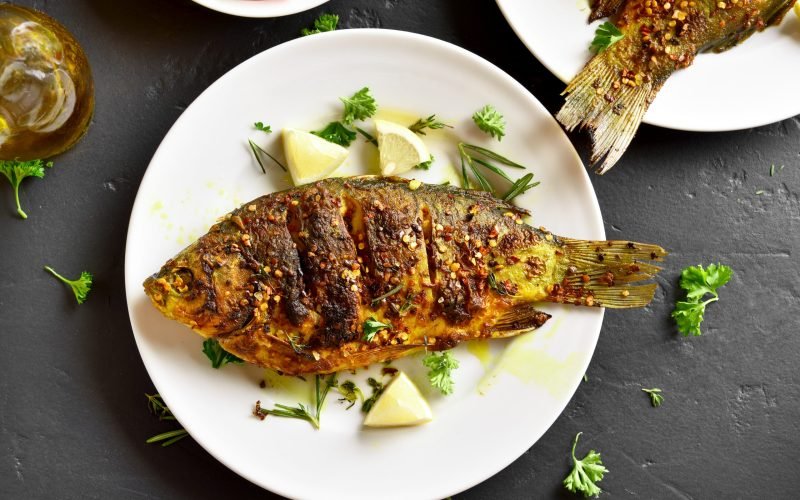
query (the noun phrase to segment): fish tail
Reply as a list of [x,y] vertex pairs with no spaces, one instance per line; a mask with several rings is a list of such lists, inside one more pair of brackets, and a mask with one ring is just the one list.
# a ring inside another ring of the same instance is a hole
[[623,45],[624,41],[593,57],[582,70],[568,85],[564,92],[567,96],[565,103],[556,116],[568,131],[578,128],[589,128],[593,140],[592,163],[602,162],[597,168],[597,172],[601,174],[609,170],[619,159],[627,148],[636,133],[645,113],[661,85],[643,75],[630,73],[620,67],[619,58],[626,51],[616,50],[618,45]]
[[661,246],[623,241],[591,241],[559,238],[567,260],[567,271],[561,283],[548,288],[548,301],[554,302],[613,308],[633,308],[645,306],[652,300],[656,289],[656,283],[637,285],[636,283],[653,278],[661,268],[651,263],[660,261],[668,254]]

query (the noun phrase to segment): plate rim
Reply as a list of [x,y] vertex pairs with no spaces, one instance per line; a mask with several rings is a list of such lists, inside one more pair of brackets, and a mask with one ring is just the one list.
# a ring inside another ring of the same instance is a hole
[[[470,51],[452,43],[426,35],[399,30],[372,28],[355,28],[318,34],[312,37],[318,41],[321,37],[334,38],[359,37],[395,37],[398,41],[415,40],[434,45],[485,69],[515,88],[546,116],[552,126],[557,128],[564,137],[566,149],[581,168],[580,180],[590,197],[589,201],[594,209],[591,214],[592,224],[597,228],[600,238],[605,239],[606,233],[599,202],[588,172],[572,142],[546,107],[525,87],[505,71],[490,61]],[[227,71],[200,93],[175,121],[160,142],[147,167],[138,186],[128,223],[125,246],[125,259],[124,263],[126,296],[129,321],[139,355],[154,386],[159,391],[159,383],[152,374],[146,358],[142,356],[141,341],[134,328],[133,308],[127,292],[131,263],[128,250],[132,243],[131,228],[134,222],[134,216],[140,212],[145,201],[142,188],[151,176],[151,168],[157,161],[168,140],[182,125],[190,109],[208,93],[228,80],[235,77],[235,73],[250,65],[258,64],[259,59],[269,53],[291,50],[297,45],[316,42],[306,37],[299,37],[264,50],[243,61]],[[523,454],[537,443],[563,413],[581,383],[580,378],[564,392],[569,395],[561,408],[524,449],[493,467],[487,467],[484,473],[474,475],[459,487],[449,492],[450,496],[460,493],[489,479],[519,459]],[[187,425],[180,423],[193,438],[195,442],[217,461],[242,478],[268,491],[290,498],[298,498],[293,491],[267,484],[263,479],[243,472],[221,456],[216,450],[195,437],[190,430],[191,424]],[[605,308],[598,308],[596,331],[587,347],[586,366],[581,367],[586,371],[594,355],[604,321]]]
[[[304,6],[299,8],[282,8],[273,4],[267,3],[258,4],[254,2],[251,6],[243,7],[237,7],[238,4],[231,3],[224,0],[191,0],[195,3],[214,11],[230,15],[249,18],[269,18],[282,17],[294,14],[308,11],[328,2],[330,0],[305,0]],[[289,5],[295,2],[290,1]]]
[[[670,123],[669,120],[648,118],[646,114],[642,123],[667,129],[690,132],[701,133],[728,132],[746,130],[781,122],[800,114],[800,99],[796,108],[787,107],[790,111],[778,118],[751,121],[746,124],[735,124],[728,126],[694,126],[687,124],[678,124]],[[509,14],[509,4],[515,0],[495,0],[502,15],[517,37],[536,59],[542,65],[566,86],[572,78],[557,71],[541,57],[530,41],[525,35],[519,21],[515,22]],[[770,26],[775,29],[780,26]]]

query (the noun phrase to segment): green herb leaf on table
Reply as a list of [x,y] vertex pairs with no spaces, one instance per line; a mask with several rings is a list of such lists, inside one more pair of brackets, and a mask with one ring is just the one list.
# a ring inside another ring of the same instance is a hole
[[494,138],[501,140],[505,134],[505,125],[504,117],[491,105],[487,105],[482,108],[473,114],[472,119],[479,129]]
[[435,113],[425,118],[420,118],[413,124],[408,127],[411,131],[417,134],[422,135],[426,135],[424,129],[438,130],[446,127],[449,128],[453,128],[453,127],[444,123],[437,119]]
[[375,335],[380,331],[386,329],[391,329],[392,325],[388,323],[384,323],[377,320],[373,317],[371,317],[364,321],[363,328],[364,335],[363,339],[367,342],[371,342]]
[[573,468],[569,475],[563,481],[564,486],[570,491],[574,493],[582,493],[586,498],[598,496],[602,490],[595,484],[602,480],[605,473],[610,472],[603,466],[600,454],[592,450],[582,459],[578,460],[575,455],[575,449],[579,438],[582,433],[580,431],[575,437],[571,453],[573,464]]
[[328,141],[344,147],[349,147],[352,142],[356,139],[357,135],[356,133],[348,128],[341,122],[336,121],[330,123],[323,129],[319,131],[312,131],[311,133],[320,137]]
[[313,29],[309,29],[305,28],[301,30],[301,35],[306,36],[336,30],[338,26],[339,15],[323,13],[315,20]]
[[271,126],[269,125],[264,125],[262,121],[261,123],[260,121],[254,123],[254,127],[258,130],[268,134],[272,133]]
[[242,364],[243,360],[232,354],[224,350],[217,340],[213,338],[208,338],[203,343],[202,351],[209,359],[213,368],[218,369],[222,366],[229,363]]
[[663,401],[662,390],[658,388],[646,389],[648,388],[642,388],[642,391],[648,394],[651,400],[652,407],[660,407]]
[[[151,412],[161,420],[176,420],[172,413],[163,401],[159,394],[150,395],[145,394]],[[162,447],[168,446],[188,436],[188,432],[182,428],[177,429],[155,435],[146,440],[146,444],[160,443]]]
[[624,38],[624,34],[612,23],[607,21],[598,26],[595,32],[595,36],[590,45],[590,49],[592,52],[599,53],[607,49]]
[[49,266],[44,266],[44,269],[69,286],[72,290],[77,300],[78,304],[83,304],[87,299],[93,283],[93,277],[91,273],[83,271],[78,279],[74,280],[70,280],[62,276]]
[[12,186],[14,193],[17,211],[18,215],[23,219],[27,219],[27,215],[21,208],[19,196],[19,188],[23,179],[30,177],[43,178],[45,174],[45,169],[53,166],[53,162],[45,162],[41,160],[20,161],[14,160],[0,160],[0,173],[4,174],[8,179]]
[[454,382],[452,378],[452,370],[459,368],[459,362],[452,355],[451,351],[444,351],[440,353],[432,352],[425,356],[422,361],[424,366],[429,368],[428,377],[431,385],[445,395],[453,394],[454,386]]
[[377,110],[377,105],[375,100],[372,96],[368,87],[364,87],[348,98],[340,98],[344,105],[343,123],[350,124],[357,120],[364,120],[374,115]]
[[[733,272],[730,267],[719,264],[712,264],[705,268],[701,265],[687,267],[682,271],[680,285],[687,293],[686,301],[677,301],[672,316],[677,324],[679,331],[685,336],[691,335],[698,336],[702,334],[700,327],[704,319],[704,313],[707,305],[718,300],[718,289],[726,284],[731,279]],[[708,295],[711,298],[705,299]]]

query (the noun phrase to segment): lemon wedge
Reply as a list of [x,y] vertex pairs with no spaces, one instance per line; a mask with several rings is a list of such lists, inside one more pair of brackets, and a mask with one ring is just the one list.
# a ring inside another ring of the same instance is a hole
[[430,160],[430,153],[421,138],[405,126],[385,120],[375,120],[380,162],[380,170],[383,175],[395,175],[407,172],[419,164]]
[[364,425],[370,427],[390,427],[420,425],[431,421],[433,417],[430,407],[416,386],[403,372],[399,372],[389,384],[365,418]]
[[284,149],[288,168],[295,186],[305,184],[325,178],[335,171],[345,160],[349,154],[348,150],[343,147],[328,141],[309,132],[289,128],[285,128],[282,133]]

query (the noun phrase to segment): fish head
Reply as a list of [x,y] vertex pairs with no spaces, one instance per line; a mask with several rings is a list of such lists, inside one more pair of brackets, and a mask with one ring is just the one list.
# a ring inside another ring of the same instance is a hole
[[202,238],[165,263],[159,272],[147,278],[143,284],[146,293],[156,307],[167,317],[180,322],[206,337],[228,333],[242,327],[253,314],[253,308],[246,297],[248,282],[253,273],[244,263],[239,254],[213,250],[213,246]]

